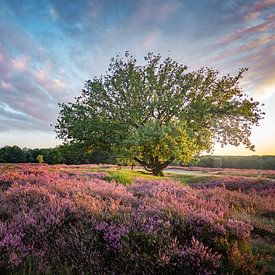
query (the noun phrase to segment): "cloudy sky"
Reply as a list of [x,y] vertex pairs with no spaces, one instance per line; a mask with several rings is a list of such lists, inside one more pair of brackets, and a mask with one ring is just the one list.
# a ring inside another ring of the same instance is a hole
[[[62,142],[55,139],[54,131],[50,125],[55,123],[58,113],[57,103],[72,101],[87,80],[105,73],[111,57],[127,50],[140,61],[149,50],[164,56],[168,55],[192,69],[197,69],[206,66],[218,69],[223,73],[235,74],[241,66],[250,68],[241,83],[245,92],[265,104],[264,109],[266,116],[261,125],[253,130],[252,140],[256,146],[256,154],[275,154],[275,0],[177,0],[141,0],[137,1],[127,0],[78,0],[0,0],[0,146],[16,144],[25,147],[43,147],[54,146]],[[217,146],[215,153],[222,154],[248,155],[252,153],[242,147],[227,147],[222,149]]]

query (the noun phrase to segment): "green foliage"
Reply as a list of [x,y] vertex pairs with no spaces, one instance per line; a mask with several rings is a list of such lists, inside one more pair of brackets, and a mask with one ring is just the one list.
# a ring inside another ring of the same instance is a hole
[[211,181],[217,178],[218,177],[212,176],[207,176],[187,175],[182,175],[178,174],[176,175],[172,175],[172,178],[176,180],[177,181],[181,182],[185,184],[191,184],[201,182],[206,182]]
[[246,69],[241,69],[237,75],[233,77],[228,75],[220,76],[217,70],[205,68],[192,72],[187,72],[187,67],[169,58],[162,60],[160,55],[148,54],[145,58],[146,64],[142,66],[138,65],[135,59],[126,52],[125,59],[117,56],[111,60],[107,75],[88,80],[80,95],[75,102],[61,105],[60,115],[56,127],[57,136],[66,142],[75,143],[80,143],[88,149],[105,151],[116,157],[118,162],[132,164],[134,160],[156,175],[162,175],[162,170],[175,159],[184,164],[189,163],[193,157],[204,151],[210,151],[215,141],[219,141],[222,145],[231,144],[237,146],[241,143],[253,151],[254,147],[249,140],[252,126],[257,125],[263,114],[259,107],[259,103],[243,94],[238,85],[239,80]]
[[88,149],[83,146],[83,144],[77,143],[75,144],[68,144],[59,146],[56,148],[61,154],[63,161],[63,163],[68,164],[79,164],[98,163],[96,164],[103,163],[113,164],[113,159],[111,155],[107,152],[103,151],[99,148],[96,150],[86,150]]
[[13,163],[18,163],[25,162],[25,158],[23,150],[19,147],[15,145],[13,146],[6,146],[1,148],[0,151],[0,162]]
[[116,172],[110,171],[106,177],[105,176],[105,180],[109,181],[109,182],[113,181],[124,184],[124,185],[128,185],[132,183],[133,182],[133,178],[127,174],[126,173]]
[[36,159],[38,163],[44,163],[44,159],[43,155],[38,155]]
[[206,156],[201,156],[198,162],[194,165],[203,167],[224,168],[231,168],[252,169],[267,169],[274,170],[275,168],[275,157],[273,156],[213,156],[210,155]]
[[127,138],[122,141],[120,145],[116,147],[115,152],[118,160],[121,156],[121,161],[129,159],[128,164],[133,159],[137,160],[140,164],[147,163],[146,167],[150,169],[149,162],[168,164],[176,157],[186,164],[192,159],[195,152],[199,153],[199,148],[193,140],[191,140],[186,131],[186,127],[178,123],[171,123],[167,125],[161,125],[154,121],[150,121],[137,128],[131,127]]
[[111,164],[113,163],[113,159],[111,155],[101,150],[92,151],[88,151],[80,144],[74,144],[70,145],[63,145],[53,148],[44,148],[40,149],[36,148],[34,149],[24,148],[22,149],[17,146],[7,146],[0,148],[0,163],[33,163],[37,162],[37,155],[43,155],[44,162],[51,164],[58,164],[62,163],[69,164],[77,164],[100,163],[106,163]]
[[[116,158],[110,153],[100,150],[88,151],[80,144],[72,144],[70,145],[62,145],[55,148],[32,149],[26,148],[20,148],[17,146],[7,146],[0,148],[0,163],[35,163],[38,155],[44,155],[44,161],[49,164],[56,164],[60,163],[69,164],[83,164],[94,163],[101,164],[99,163],[118,164],[117,160],[123,164],[128,162],[124,160],[126,155],[130,156],[135,152],[141,149],[133,146],[131,150],[124,147],[124,153],[123,151],[123,147],[120,148],[124,154],[121,160],[118,150],[116,150]],[[275,170],[275,156],[225,156],[205,155],[199,157],[197,161],[192,161],[189,165],[204,167],[222,168],[260,169],[265,170]],[[260,175],[259,173],[252,174],[246,171],[237,174],[240,175],[252,177],[253,176],[258,177],[260,176],[270,178],[275,178],[274,174],[269,174],[262,171]],[[175,160],[170,165],[178,165],[183,164],[179,161]],[[227,172],[219,172],[219,174],[233,174],[229,171]],[[133,163],[129,156],[128,163]],[[142,138],[145,134],[141,133]],[[129,140],[132,145],[133,141]],[[164,151],[165,147],[161,149]]]
[[155,180],[160,180],[160,178],[158,177],[153,176],[151,173],[145,171],[131,170],[125,169],[117,170],[111,169],[113,170],[102,170],[101,168],[101,171],[108,172],[108,174],[105,178],[105,180],[109,181],[109,182],[113,180],[116,182],[117,182],[121,183],[125,185],[132,184],[135,179],[140,178],[138,179]]

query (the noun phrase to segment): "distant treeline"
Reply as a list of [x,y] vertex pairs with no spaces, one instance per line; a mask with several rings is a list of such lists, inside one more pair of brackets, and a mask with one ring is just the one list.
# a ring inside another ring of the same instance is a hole
[[27,163],[44,162],[48,164],[77,164],[100,163],[113,163],[112,158],[107,154],[103,152],[90,152],[86,150],[83,150],[81,146],[77,145],[63,145],[53,148],[44,148],[40,149],[36,148],[35,149],[25,148],[21,148],[15,145],[16,146],[5,146],[0,149],[0,163]]
[[222,168],[230,168],[253,169],[266,169],[275,170],[275,156],[219,156],[207,155],[205,156],[201,156],[199,157],[199,161],[197,163],[193,163],[192,165],[201,167]]
[[[100,163],[104,163],[115,164],[114,158],[110,155],[102,151],[98,151],[94,152],[85,150],[79,145],[62,145],[54,148],[45,148],[39,149],[21,148],[17,146],[5,146],[0,149],[0,163],[33,163],[41,161],[41,160],[49,164],[77,164]],[[232,168],[255,169],[270,169],[275,170],[275,156],[219,156],[207,155],[205,156],[200,156],[197,162],[192,163],[189,165],[202,167],[221,168]],[[176,161],[173,165],[179,165]]]

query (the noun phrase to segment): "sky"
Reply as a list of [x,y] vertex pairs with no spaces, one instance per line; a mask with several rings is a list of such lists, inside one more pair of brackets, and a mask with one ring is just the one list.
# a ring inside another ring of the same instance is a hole
[[186,65],[192,70],[205,66],[217,69],[223,74],[236,74],[241,67],[249,68],[240,84],[244,92],[264,104],[263,109],[266,113],[265,119],[260,122],[260,126],[253,128],[251,139],[256,148],[254,153],[241,146],[237,147],[228,146],[223,148],[216,144],[214,153],[222,155],[266,155],[275,154],[275,0],[148,0],[113,0],[80,0],[0,0],[0,147],[7,145],[18,145],[22,147],[53,147],[63,142],[57,139],[51,124],[55,124],[59,112],[58,103],[73,101],[88,79],[105,74],[111,58],[118,53],[122,54],[127,50],[141,62],[147,52],[159,53],[164,57],[170,56],[177,61]]

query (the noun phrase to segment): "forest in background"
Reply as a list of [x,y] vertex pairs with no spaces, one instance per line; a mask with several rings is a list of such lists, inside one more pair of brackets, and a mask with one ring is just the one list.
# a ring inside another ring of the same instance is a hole
[[[0,149],[0,163],[34,163],[38,162],[37,156],[42,156],[43,163],[52,164],[93,164],[100,163],[117,164],[112,155],[102,151],[88,151],[84,150],[78,145],[63,145],[53,148],[37,148],[33,149],[27,148],[21,148],[15,145],[13,146],[5,146]],[[262,156],[226,156],[204,155],[197,158],[197,161],[192,162],[190,166],[218,168],[230,168],[253,169],[265,169],[275,170],[275,156],[270,155]],[[171,165],[182,165],[178,162],[174,161]]]

